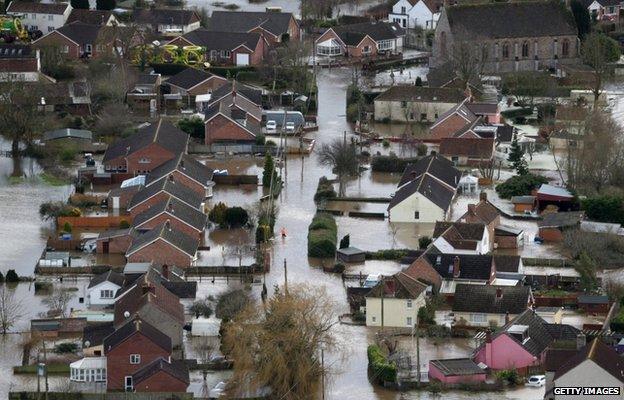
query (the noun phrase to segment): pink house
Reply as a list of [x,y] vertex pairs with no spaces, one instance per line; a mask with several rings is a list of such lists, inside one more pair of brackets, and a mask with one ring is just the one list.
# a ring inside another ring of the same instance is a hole
[[430,380],[436,380],[446,384],[474,383],[483,382],[486,380],[486,372],[481,368],[472,360],[468,358],[461,358],[457,359],[452,359],[430,360],[429,365],[429,370],[428,374]]

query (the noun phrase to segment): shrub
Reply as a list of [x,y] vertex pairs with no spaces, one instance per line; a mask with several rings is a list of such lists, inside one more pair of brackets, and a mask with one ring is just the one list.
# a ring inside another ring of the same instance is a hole
[[63,231],[67,233],[71,233],[72,231],[72,225],[68,222],[66,221],[63,226]]
[[249,221],[249,216],[246,210],[241,207],[232,207],[226,209],[224,217],[226,225],[230,227],[237,227],[244,226]]
[[264,135],[260,135],[260,134],[256,136],[256,139],[255,144],[259,146],[262,146],[266,144],[266,138]]
[[508,370],[503,370],[496,372],[496,376],[498,379],[511,385],[515,385],[519,383],[520,382],[520,378],[516,369],[510,369]]
[[386,148],[390,147],[390,143],[387,139],[383,139],[382,141],[382,145],[385,149]]
[[397,260],[401,259],[409,254],[409,250],[405,249],[388,249],[384,250],[380,250],[373,252],[366,252],[366,259],[373,260]]
[[1,271],[0,273],[0,283],[4,283],[5,281],[5,280],[4,273],[3,275]]
[[190,308],[191,313],[197,318],[201,316],[208,318],[213,314],[213,310],[210,303],[207,298],[202,300],[198,300],[193,303]]
[[403,173],[405,170],[408,164],[416,162],[419,158],[401,158],[397,157],[395,153],[391,153],[391,154],[387,156],[377,155],[379,156],[374,156],[371,162],[371,167],[372,171],[377,172]]
[[339,248],[341,249],[348,248],[350,245],[350,236],[351,235],[347,234],[340,240]]
[[541,176],[532,174],[529,174],[513,176],[496,187],[496,191],[501,198],[508,199],[514,196],[529,195],[533,189],[538,188],[541,184],[548,183],[547,179]]
[[419,325],[420,324],[429,325],[435,325],[435,309],[430,305],[428,304],[419,308],[417,316]]
[[126,220],[121,220],[119,224],[119,228],[122,229],[126,229],[130,228],[130,225],[128,221]]
[[65,146],[60,150],[59,157],[61,162],[65,164],[71,163],[71,162],[75,160],[76,157],[78,152],[76,148],[72,146]]
[[77,352],[78,348],[77,344],[73,342],[63,342],[65,343],[60,343],[55,346],[54,348],[54,352],[58,354],[62,354],[73,353]]
[[619,196],[602,195],[604,196],[599,196],[587,198],[581,201],[581,206],[589,219],[601,222],[617,223],[624,224],[624,198]]
[[244,308],[248,305],[251,300],[248,294],[241,289],[236,289],[227,292],[219,296],[216,307],[215,313],[217,318],[220,318],[227,322],[233,318]]
[[418,240],[419,245],[419,249],[425,249],[431,244],[432,240],[430,237],[426,236],[420,236]]
[[97,197],[83,194],[77,193],[70,196],[69,203],[75,207],[86,208],[97,206],[99,202]]
[[368,345],[367,351],[369,367],[373,370],[374,375],[379,382],[395,382],[397,375],[397,366],[392,362],[388,362],[387,358],[383,354],[379,346],[377,345]]
[[193,117],[181,119],[178,123],[178,128],[188,134],[194,138],[203,139],[205,136],[205,130],[204,121],[200,118],[195,116]]
[[34,283],[35,294],[47,294],[51,292],[52,292],[53,287],[51,282],[38,282],[38,281]]
[[6,275],[5,282],[10,283],[15,283],[19,282],[19,277],[14,269],[11,269],[7,271]]
[[212,222],[218,225],[224,225],[225,221],[225,214],[228,208],[226,204],[222,202],[219,202],[211,209],[208,215],[208,219]]
[[319,202],[330,199],[335,198],[337,195],[336,191],[335,191],[332,183],[323,175],[319,180],[316,192],[314,196],[314,201]]
[[348,122],[352,122],[352,123],[357,121],[359,112],[359,108],[358,104],[351,104],[347,106],[346,116]]
[[313,257],[325,258],[334,257],[336,252],[337,238],[337,227],[333,216],[325,213],[317,213],[310,224],[308,231],[308,256]]
[[344,264],[340,263],[336,263],[332,268],[332,272],[342,274],[345,270],[346,268]]

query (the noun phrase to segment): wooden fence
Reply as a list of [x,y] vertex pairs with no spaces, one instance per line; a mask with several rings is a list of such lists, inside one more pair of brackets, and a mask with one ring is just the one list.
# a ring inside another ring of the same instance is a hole
[[120,216],[92,216],[70,217],[58,217],[57,222],[57,226],[61,227],[68,223],[73,227],[88,228],[112,228],[119,227],[123,220],[130,225],[132,224],[132,215],[122,215]]
[[216,184],[227,185],[234,185],[249,184],[258,185],[258,175],[214,175],[213,180]]
[[52,238],[49,238],[47,242],[47,247],[52,248],[56,250],[70,251],[79,249],[82,243],[82,240],[78,239],[64,240]]

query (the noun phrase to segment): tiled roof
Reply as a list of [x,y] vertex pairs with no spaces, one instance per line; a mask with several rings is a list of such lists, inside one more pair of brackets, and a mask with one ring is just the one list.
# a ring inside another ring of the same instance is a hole
[[234,82],[229,82],[221,86],[212,92],[211,102],[210,104],[220,100],[220,99],[229,95],[236,91],[237,96],[242,96],[253,103],[258,106],[262,106],[262,91],[246,85],[242,84],[237,81],[232,81]]
[[146,185],[148,186],[165,177],[174,171],[178,171],[193,180],[207,187],[211,182],[215,171],[203,164],[190,155],[180,154],[179,156],[157,167],[150,172],[146,180]]
[[454,188],[457,187],[462,173],[456,168],[451,161],[439,155],[435,154],[423,158],[414,163],[407,166],[399,182],[399,187],[421,175],[427,173],[442,181],[447,185]]
[[465,220],[474,221],[474,219],[478,219],[485,224],[489,224],[496,219],[499,215],[498,211],[489,201],[485,200],[480,200],[473,208],[469,205],[468,210],[464,215],[459,218],[459,220]]
[[594,295],[579,295],[577,298],[577,302],[580,304],[609,304],[609,300],[608,296]]
[[453,156],[465,156],[474,159],[482,159],[486,161],[492,158],[494,150],[494,139],[490,138],[480,139],[451,137],[453,138],[443,138],[441,141],[439,150],[442,155],[450,157]]
[[472,112],[477,115],[481,115],[496,114],[498,113],[498,103],[488,103],[472,102],[468,102],[464,105]]
[[60,33],[80,45],[91,44],[95,44],[102,26],[84,23],[80,21],[76,21],[65,25],[47,34],[48,36],[54,32]]
[[495,262],[497,272],[518,273],[521,261],[521,257],[517,255],[494,255],[494,264]]
[[115,331],[114,327],[113,322],[104,322],[106,323],[89,324],[83,328],[83,345],[86,347],[90,347],[102,345],[105,338]]
[[0,44],[0,59],[19,58],[36,58],[36,53],[32,51],[32,47],[28,45],[12,44]]
[[6,11],[12,13],[28,13],[51,14],[62,14],[66,11],[69,6],[69,3],[45,3],[26,1],[11,1],[7,7]]
[[110,19],[112,15],[112,11],[108,10],[99,10],[77,9],[73,9],[70,14],[66,23],[67,24],[74,22],[79,21],[86,24],[95,25],[105,25]]
[[[466,105],[468,99],[464,99],[439,116],[437,120],[433,123],[430,129],[434,128],[447,119],[450,115],[456,114],[465,119],[467,125],[471,124],[479,119]],[[460,91],[458,89],[444,88],[444,90],[454,90],[460,93],[462,93],[461,98],[466,96]]]
[[190,382],[189,377],[189,372],[188,368],[184,362],[179,360],[173,360],[170,362],[161,357],[159,357],[136,371],[132,376],[133,384],[135,385],[152,376],[159,372],[163,372],[187,384],[187,386]]
[[427,284],[421,282],[402,272],[396,274],[388,277],[384,277],[381,282],[371,289],[365,297],[382,297],[382,291],[383,293],[383,297],[390,297],[400,299],[416,299],[426,290]]
[[455,192],[455,188],[450,188],[428,174],[425,173],[398,189],[392,198],[388,206],[388,210],[394,207],[417,192],[421,194],[443,210],[447,211],[452,202]]
[[509,143],[513,141],[513,140],[515,129],[512,125],[504,124],[500,124],[502,125],[497,125],[497,128],[496,139],[498,143]]
[[113,271],[114,270],[109,270],[109,271],[96,276],[92,278],[89,284],[88,288],[91,288],[99,284],[107,281],[112,283],[122,288],[125,279],[124,275]]
[[576,212],[557,212],[544,214],[542,220],[538,221],[538,226],[541,228],[558,228],[573,227],[578,225],[583,218],[584,213],[581,211]]
[[234,32],[222,32],[205,29],[197,29],[183,35],[182,38],[183,38],[194,45],[205,47],[208,51],[213,50],[224,50],[231,51],[240,46],[243,45],[253,51],[257,48],[258,42],[262,40],[262,36],[258,33]]
[[536,200],[535,196],[525,195],[527,196],[513,196],[510,201],[514,204],[530,204],[530,205],[534,204]]
[[200,19],[196,12],[192,10],[174,9],[142,9],[140,10],[136,10],[133,14],[134,21],[141,24],[186,25],[200,21]]
[[[460,284],[456,285],[452,310],[455,312],[467,312],[482,313],[503,314],[507,313],[514,314],[519,314],[527,309],[528,304],[530,297],[530,288],[526,286],[503,286],[481,285]],[[497,291],[502,295],[497,298]]]
[[172,346],[170,337],[165,334],[150,324],[139,318],[134,318],[129,320],[103,340],[105,355],[107,353],[135,334],[140,333],[167,352],[171,352]]
[[605,371],[621,382],[624,382],[624,359],[611,347],[603,343],[600,339],[596,338],[572,357],[555,372],[554,379],[555,381],[586,360],[591,360]]
[[176,218],[199,231],[203,231],[206,225],[207,217],[204,213],[170,196],[168,200],[160,202],[139,214],[133,219],[133,226],[138,229],[140,229],[141,225],[162,214],[166,214],[170,218]]
[[172,85],[183,89],[188,90],[215,76],[210,73],[194,68],[187,68],[169,78],[165,83],[169,85]]
[[[492,260],[492,256],[488,255],[449,254],[438,254],[434,252],[428,252],[424,254],[429,263],[438,273],[442,278],[449,279],[459,279],[482,280],[488,281],[491,277],[492,268],[493,264]],[[458,277],[454,277],[453,269],[455,262],[459,262],[459,269],[460,273]]]
[[361,23],[344,25],[339,25],[332,28],[334,31],[346,45],[353,46],[359,44],[364,37],[368,36],[378,43],[378,41],[395,39],[405,35],[405,31],[396,23],[380,22],[365,22]]
[[441,221],[437,221],[435,225],[432,237],[436,239],[440,237],[444,238],[447,242],[457,249],[473,250],[477,248],[477,243],[482,240],[486,229],[485,225],[481,223],[446,222]]
[[271,12],[246,12],[224,11],[213,11],[213,12],[208,24],[208,29],[221,32],[248,32],[256,27],[260,27],[276,36],[279,36],[288,32],[289,23],[293,17],[293,13]]
[[449,88],[442,88],[428,87],[409,85],[396,85],[398,86],[393,86],[375,98],[375,101],[398,101],[421,102],[454,103],[460,102],[464,99],[464,95],[460,90]]
[[135,238],[126,253],[126,256],[129,256],[142,248],[158,240],[163,240],[191,257],[196,255],[199,244],[199,238],[190,236],[180,231],[171,228],[167,222],[166,222]]
[[129,209],[133,208],[159,193],[162,192],[166,193],[180,201],[181,201],[199,210],[204,197],[186,186],[180,182],[166,178],[167,179],[162,179],[150,185],[145,187],[135,194],[130,202]]

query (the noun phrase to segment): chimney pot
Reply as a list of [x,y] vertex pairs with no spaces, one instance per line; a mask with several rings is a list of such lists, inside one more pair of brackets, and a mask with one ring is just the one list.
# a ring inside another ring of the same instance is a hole
[[454,260],[453,258],[453,276],[454,278],[458,278],[459,277],[461,272],[460,269],[460,260],[458,256],[455,256]]
[[483,201],[487,201],[487,193],[483,191],[481,192],[480,193],[480,200]]
[[501,299],[503,296],[502,290],[501,288],[497,288],[496,291],[496,299]]
[[471,214],[475,214],[476,212],[476,205],[474,204],[469,204],[468,206],[468,210]]
[[168,280],[169,278],[169,268],[167,264],[164,264],[162,267],[162,274],[164,278]]
[[510,320],[510,316],[508,310],[505,315],[505,325],[509,324]]

